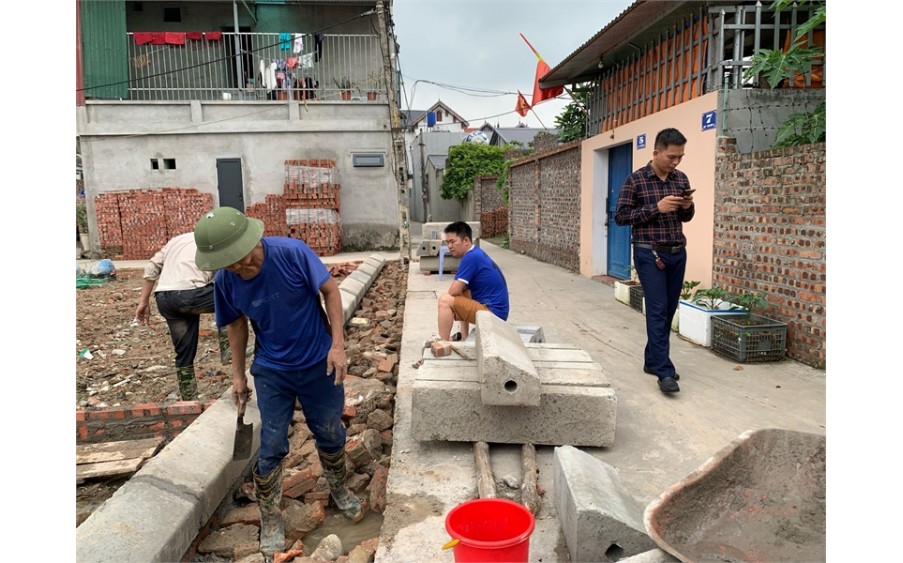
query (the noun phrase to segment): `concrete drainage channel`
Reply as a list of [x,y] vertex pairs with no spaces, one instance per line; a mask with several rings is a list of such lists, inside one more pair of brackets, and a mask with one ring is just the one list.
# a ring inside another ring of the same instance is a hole
[[[188,552],[200,529],[209,522],[228,494],[236,485],[251,465],[259,448],[259,429],[255,433],[249,460],[232,461],[232,451],[236,417],[229,390],[161,451],[147,462],[133,477],[76,529],[76,559],[81,562],[121,562],[180,561]],[[344,318],[347,323],[385,264],[385,258],[374,253],[340,284]],[[260,428],[260,416],[254,398],[248,405],[245,420]]]

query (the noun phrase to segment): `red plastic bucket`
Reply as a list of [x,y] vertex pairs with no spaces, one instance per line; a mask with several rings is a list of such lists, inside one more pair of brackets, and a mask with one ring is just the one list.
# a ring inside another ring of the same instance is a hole
[[445,526],[449,536],[460,541],[454,546],[455,563],[478,562],[510,562],[527,563],[529,554],[529,540],[535,526],[535,520],[533,514],[521,504],[505,499],[477,499],[462,503],[451,510],[446,517]]

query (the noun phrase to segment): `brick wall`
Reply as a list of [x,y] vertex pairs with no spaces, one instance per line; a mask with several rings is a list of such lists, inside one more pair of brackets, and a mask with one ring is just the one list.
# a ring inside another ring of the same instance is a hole
[[580,141],[557,146],[553,149],[542,153],[537,153],[511,164],[509,176],[509,246],[511,250],[521,252],[536,259],[574,271],[579,271],[580,187]]
[[80,444],[165,437],[169,440],[173,439],[193,422],[203,412],[212,405],[215,401],[186,401],[169,404],[140,404],[127,408],[115,408],[87,411],[80,409],[76,411],[76,443]]
[[826,168],[825,143],[737,154],[735,139],[719,138],[716,164],[715,191],[713,282],[733,292],[766,292],[769,305],[763,315],[787,323],[787,357],[823,370],[826,365]]
[[478,216],[483,213],[491,212],[497,209],[505,206],[505,204],[502,192],[496,185],[499,176],[481,176],[476,178],[473,192],[474,196],[474,215]]

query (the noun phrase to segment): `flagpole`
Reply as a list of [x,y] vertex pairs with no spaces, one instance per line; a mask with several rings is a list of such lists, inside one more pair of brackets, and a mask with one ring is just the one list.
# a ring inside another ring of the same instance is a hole
[[543,129],[548,130],[548,129],[544,124],[535,111],[535,110],[531,105],[530,109],[531,111],[539,122]]

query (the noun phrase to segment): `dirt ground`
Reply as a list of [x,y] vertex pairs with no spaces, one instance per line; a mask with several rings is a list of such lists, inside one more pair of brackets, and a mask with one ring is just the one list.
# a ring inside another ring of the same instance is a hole
[[[133,321],[142,285],[142,270],[119,270],[105,283],[76,290],[76,407],[90,410],[152,402],[167,402],[179,400],[174,364],[175,356],[165,320],[158,313],[155,302],[151,299],[152,312],[147,325],[135,325]],[[200,399],[216,399],[231,386],[230,367],[221,363],[213,314],[201,316],[201,330],[195,367]],[[127,477],[91,480],[77,486],[77,525],[127,481]],[[397,262],[388,262],[379,276],[397,278],[390,286],[406,288],[406,270]],[[356,262],[329,265],[337,284],[356,268]],[[350,343],[356,331],[348,331],[348,338]],[[349,365],[355,361],[349,355]]]

